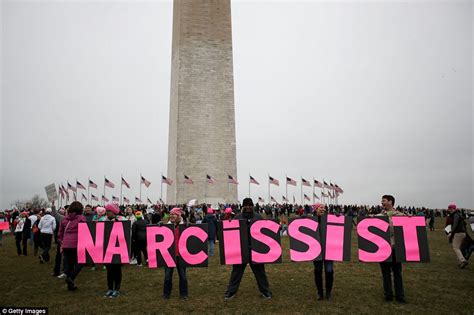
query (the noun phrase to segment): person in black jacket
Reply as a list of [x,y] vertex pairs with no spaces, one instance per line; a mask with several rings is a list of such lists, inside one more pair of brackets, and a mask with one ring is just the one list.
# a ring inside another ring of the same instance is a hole
[[148,259],[147,253],[146,234],[146,229],[147,223],[144,219],[141,211],[138,211],[134,214],[137,220],[132,226],[132,240],[135,244],[135,256],[137,260],[137,266],[140,267],[142,266],[142,257],[141,252],[146,260]]
[[202,222],[203,223],[207,223],[208,225],[208,236],[209,252],[209,256],[214,256],[215,241],[216,237],[217,224],[217,220],[215,215],[214,214],[214,210],[211,208],[207,208],[204,204],[203,208],[203,212],[207,211],[207,213]]
[[[246,220],[248,224],[248,242],[249,258],[250,256],[251,245],[250,228],[250,222],[256,220],[261,220],[262,218],[260,214],[254,213],[254,205],[251,198],[244,198],[242,205],[242,213],[238,214],[234,219]],[[249,264],[255,276],[259,290],[264,298],[268,299],[272,299],[272,293],[269,288],[269,284],[265,270],[265,264],[255,264],[251,262]],[[234,297],[238,289],[247,264],[235,264],[233,267],[229,283],[224,298],[227,300]]]
[[458,266],[462,269],[467,266],[468,262],[463,255],[461,250],[461,246],[463,243],[466,236],[466,226],[461,214],[457,208],[455,204],[449,204],[448,209],[452,217],[452,223],[451,232],[449,235],[449,242],[451,243],[458,260]]

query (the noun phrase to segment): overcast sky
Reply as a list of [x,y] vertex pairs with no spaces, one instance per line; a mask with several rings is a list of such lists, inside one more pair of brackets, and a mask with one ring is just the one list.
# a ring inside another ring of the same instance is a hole
[[[272,194],[278,201],[285,192],[284,174],[298,180],[302,177],[335,182],[346,191],[340,198],[340,203],[379,204],[381,194],[393,194],[401,205],[445,207],[453,201],[462,207],[474,208],[473,167],[473,8],[472,1],[354,2],[232,1],[232,14],[238,176],[240,200],[248,194],[248,173],[260,181],[261,186],[252,186],[252,197],[267,197],[267,174],[279,179],[283,185],[272,188]],[[1,181],[0,208],[9,207],[13,200],[43,193],[47,184],[79,180],[85,185],[89,176],[100,185],[97,195],[101,195],[104,174],[116,185],[116,189],[107,188],[107,197],[118,196],[121,172],[133,187],[123,193],[130,199],[138,196],[140,172],[153,183],[142,195],[156,201],[160,196],[160,173],[167,171],[172,21],[172,1],[135,2],[91,1],[4,1],[1,7],[1,76],[2,82],[1,113]],[[300,186],[289,188],[288,197],[300,199]]]

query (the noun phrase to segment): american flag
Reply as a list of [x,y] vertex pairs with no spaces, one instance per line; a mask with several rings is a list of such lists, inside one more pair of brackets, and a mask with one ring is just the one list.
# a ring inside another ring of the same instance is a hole
[[335,188],[335,187],[332,183],[331,181],[330,183],[329,186],[330,184],[330,189],[334,190]]
[[135,197],[135,202],[142,203],[141,199],[137,197]]
[[314,180],[314,186],[316,187],[323,188],[324,187],[322,183],[316,180]]
[[113,183],[106,178],[105,179],[105,183],[104,181],[105,186],[112,188],[116,187],[115,186]]
[[66,195],[68,194],[68,192],[66,188],[61,184],[61,188]]
[[314,198],[318,199],[319,201],[320,199],[316,193],[313,193]]
[[147,203],[153,204],[153,203],[147,196]]
[[337,192],[342,194],[344,191],[343,192],[342,188],[340,188],[336,183],[335,185],[335,189]]
[[119,198],[115,196],[112,196],[112,201],[115,202],[119,202]]
[[164,201],[160,198],[158,201],[158,203],[163,204],[164,204]]
[[88,186],[92,188],[97,188],[98,187],[96,183],[94,183],[90,178],[89,181]]
[[278,203],[275,198],[271,196],[271,200],[270,198],[271,202],[273,202]]
[[130,204],[130,200],[128,198],[124,197],[123,198],[123,202],[128,204],[129,202]]
[[72,186],[69,182],[67,182],[67,186],[68,190],[70,190],[74,192],[78,191],[77,190],[76,187]]
[[186,175],[184,175],[185,180],[184,181],[185,184],[193,184],[193,180],[189,177]]
[[91,200],[93,200],[98,201],[98,197],[92,194],[91,195]]
[[296,181],[290,178],[291,177],[286,177],[286,183],[289,185],[297,186],[295,185],[297,185]]
[[306,180],[303,178],[302,179],[302,185],[305,186],[311,187],[311,186],[310,182]]
[[86,190],[86,189],[77,179],[76,181],[76,185],[77,189],[81,189]]
[[340,194],[338,191],[335,191],[335,195],[337,198]]
[[228,175],[228,183],[230,184],[234,184],[238,185],[238,181],[235,179],[230,175]]
[[331,189],[331,188],[324,180],[323,183],[324,188]]
[[121,185],[123,185],[130,189],[130,186],[128,182],[122,177],[121,178]]
[[278,180],[273,178],[274,177],[269,176],[269,184],[273,184],[274,185],[279,186],[279,182]]
[[329,195],[323,192],[321,192],[321,196],[324,197],[329,197]]
[[110,202],[108,201],[110,200],[103,195],[102,196],[102,201],[106,202]]
[[282,196],[282,202],[289,202],[289,200],[284,196]]
[[[142,176],[141,177],[141,183],[143,184],[148,188],[151,184],[151,182],[147,180]],[[141,200],[140,201],[141,203]]]
[[305,193],[304,195],[304,199],[308,201],[310,201],[310,199]]
[[258,197],[258,202],[260,203],[264,203],[264,199],[260,197]]
[[58,189],[62,199],[63,198],[65,197],[65,194],[61,186],[62,185],[58,185],[58,188],[60,189]]
[[162,177],[161,182],[168,185],[172,185],[173,181],[173,180],[162,175]]
[[207,176],[206,174],[207,183],[212,184],[216,183],[215,177],[214,179],[212,176],[211,176],[207,174]]
[[84,194],[83,192],[82,194],[81,201],[84,200],[86,200],[87,202],[88,199]]
[[249,181],[250,184],[254,184],[259,185],[259,182],[255,180],[251,175]]

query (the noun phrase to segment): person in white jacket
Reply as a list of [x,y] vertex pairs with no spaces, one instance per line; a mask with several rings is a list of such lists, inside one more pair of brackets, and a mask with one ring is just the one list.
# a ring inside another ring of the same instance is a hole
[[43,253],[39,255],[40,263],[47,262],[50,260],[49,252],[51,247],[52,239],[54,232],[56,228],[56,220],[51,214],[53,209],[47,208],[44,215],[39,222],[38,227],[40,229],[42,244],[43,242]]

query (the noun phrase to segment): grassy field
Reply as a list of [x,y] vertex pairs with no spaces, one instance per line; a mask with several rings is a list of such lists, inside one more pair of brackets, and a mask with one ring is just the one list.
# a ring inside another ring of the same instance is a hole
[[383,301],[381,273],[378,264],[357,263],[355,233],[353,239],[352,262],[335,264],[335,280],[332,299],[328,301],[316,301],[316,291],[313,278],[313,267],[311,263],[289,263],[288,240],[285,236],[282,241],[284,248],[284,264],[267,265],[268,278],[274,295],[272,300],[265,300],[260,297],[251,269],[247,268],[236,298],[226,302],[223,297],[230,275],[231,267],[220,265],[218,255],[211,257],[208,268],[188,268],[189,299],[184,301],[179,300],[177,272],[174,276],[173,292],[170,300],[161,299],[164,273],[162,269],[149,269],[145,267],[125,266],[123,270],[122,296],[116,300],[103,297],[106,287],[106,272],[101,270],[93,271],[84,267],[76,282],[79,290],[68,293],[64,280],[51,277],[53,263],[39,264],[38,257],[17,257],[13,236],[4,236],[4,244],[0,249],[1,284],[0,289],[0,306],[27,306],[48,307],[50,314],[74,313],[79,314],[130,313],[289,313],[338,313],[342,314],[359,313],[389,313],[474,314],[474,262],[463,270],[458,269],[454,254],[441,228],[441,220],[437,220],[437,231],[428,233],[432,262],[421,264],[404,264],[404,282],[407,305]]

